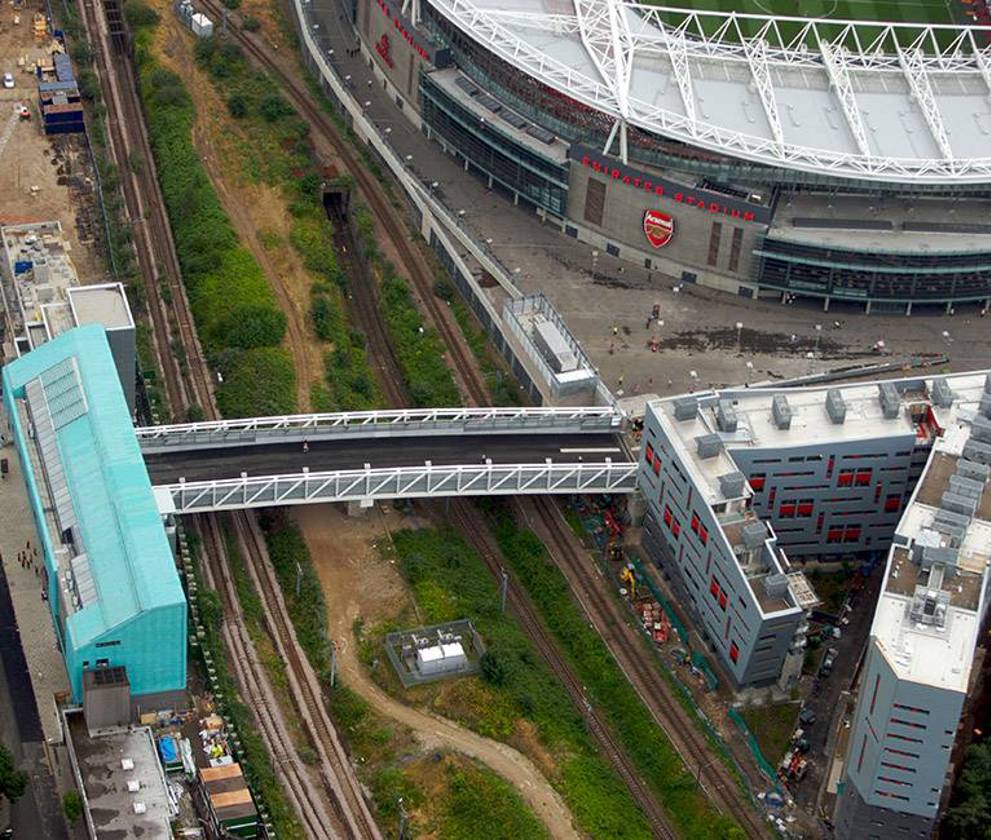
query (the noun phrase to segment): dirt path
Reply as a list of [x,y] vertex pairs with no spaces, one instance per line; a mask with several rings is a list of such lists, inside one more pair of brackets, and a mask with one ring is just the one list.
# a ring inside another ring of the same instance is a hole
[[[400,514],[377,509],[360,518],[350,518],[337,506],[301,506],[293,511],[315,563],[327,601],[329,630],[338,647],[338,666],[347,685],[374,706],[377,711],[411,728],[425,750],[450,749],[478,759],[513,785],[556,840],[576,840],[581,836],[573,827],[570,813],[561,798],[529,758],[510,746],[480,736],[461,726],[441,717],[409,707],[391,697],[370,679],[358,659],[353,637],[353,623],[359,616],[369,624],[392,613],[396,605],[406,599],[405,587],[395,567],[381,560],[375,547],[376,539],[386,539],[388,528],[400,526]],[[416,525],[406,517],[401,524],[407,526]]]

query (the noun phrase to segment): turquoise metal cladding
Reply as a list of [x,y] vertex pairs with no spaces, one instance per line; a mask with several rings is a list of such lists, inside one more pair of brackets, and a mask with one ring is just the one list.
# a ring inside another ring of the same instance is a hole
[[[186,683],[186,603],[104,329],[92,324],[67,332],[3,368],[4,400],[22,463],[29,463],[28,448],[33,445],[15,404],[25,398],[25,385],[60,363],[74,357],[87,409],[57,429],[55,435],[82,545],[87,556],[97,597],[74,612],[62,610],[55,543],[44,514],[45,480],[25,469],[29,497],[41,539],[49,581],[49,602],[56,631],[61,641],[74,700],[82,700],[82,671],[105,659],[108,665],[126,667],[133,695],[183,690]],[[64,622],[59,617],[64,612],[70,612]]]

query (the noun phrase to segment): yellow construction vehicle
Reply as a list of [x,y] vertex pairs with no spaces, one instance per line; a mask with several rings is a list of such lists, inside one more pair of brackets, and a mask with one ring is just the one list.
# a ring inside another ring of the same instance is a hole
[[620,579],[626,586],[631,600],[635,600],[636,596],[636,580],[632,569],[628,566],[624,566],[620,574]]

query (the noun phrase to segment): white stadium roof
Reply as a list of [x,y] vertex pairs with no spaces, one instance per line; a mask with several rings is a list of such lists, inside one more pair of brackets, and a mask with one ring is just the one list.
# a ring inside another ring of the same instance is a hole
[[662,8],[619,0],[425,0],[433,9],[486,49],[548,86],[617,119],[610,146],[618,135],[621,155],[625,157],[625,123],[651,133],[738,158],[822,174],[886,182],[991,183],[991,46],[991,28],[777,18]]

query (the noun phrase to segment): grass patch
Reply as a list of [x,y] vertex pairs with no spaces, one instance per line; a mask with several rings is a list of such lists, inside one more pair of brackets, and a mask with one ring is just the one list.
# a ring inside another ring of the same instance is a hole
[[719,814],[708,801],[664,734],[653,722],[651,716],[613,658],[601,637],[589,624],[582,610],[572,598],[567,580],[547,554],[546,549],[534,533],[519,527],[504,506],[492,506],[492,518],[497,538],[507,563],[515,572],[580,677],[594,701],[605,710],[617,736],[684,838],[743,838],[745,834],[732,819]]
[[819,609],[827,613],[838,614],[847,596],[852,580],[851,575],[844,571],[834,572],[825,572],[817,570],[812,570],[806,573],[817,595],[823,601]]
[[[596,837],[638,838],[651,836],[648,826],[622,782],[598,754],[581,718],[556,678],[551,674],[514,618],[500,612],[499,589],[481,560],[453,529],[400,530],[392,535],[400,569],[412,588],[422,622],[432,624],[462,617],[471,617],[487,644],[482,678],[465,679],[438,685],[433,708],[481,733],[514,743],[519,718],[536,731],[541,748],[553,754],[552,784],[558,788],[582,831]],[[378,648],[377,639],[368,646]]]
[[761,751],[768,761],[775,764],[784,754],[798,725],[797,721],[800,705],[796,703],[784,703],[780,704],[748,707],[740,710],[742,717],[757,741]]

